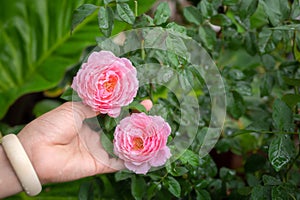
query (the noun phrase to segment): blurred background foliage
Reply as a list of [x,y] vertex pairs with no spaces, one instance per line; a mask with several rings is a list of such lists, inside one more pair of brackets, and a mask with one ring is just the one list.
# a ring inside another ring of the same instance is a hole
[[[149,52],[144,52],[146,56],[141,52],[133,52],[131,60],[139,65],[147,60],[172,66],[197,87],[197,96],[202,115],[199,124],[199,132],[195,141],[180,159],[164,168],[146,175],[137,175],[126,172],[96,176],[69,183],[46,185],[43,191],[38,197],[30,198],[23,193],[7,199],[256,199],[300,199],[299,140],[300,112],[299,108],[300,98],[299,92],[300,82],[300,2],[295,0],[219,0],[169,1],[161,3],[147,0],[105,0],[101,1],[67,0],[6,0],[1,2],[0,13],[0,113],[1,122],[0,129],[3,135],[12,132],[16,133],[29,121],[64,102],[60,96],[66,90],[84,58],[96,45],[101,43],[105,38],[125,30],[147,27],[163,27],[183,34],[199,42],[207,51],[218,66],[226,86],[227,116],[221,136],[214,149],[206,157],[199,157],[198,150],[201,143],[201,136],[208,126],[210,118],[210,96],[203,84],[203,79],[187,67],[182,59],[160,52],[151,57]],[[176,128],[180,122],[176,117],[180,103],[172,93],[165,93],[164,88],[149,85],[140,89],[139,98],[154,98],[155,102],[165,108],[170,125]],[[115,125],[108,119],[103,122],[104,131],[111,132]]]

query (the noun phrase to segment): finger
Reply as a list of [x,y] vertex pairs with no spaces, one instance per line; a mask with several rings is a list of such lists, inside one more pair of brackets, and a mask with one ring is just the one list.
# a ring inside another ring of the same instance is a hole
[[[125,168],[122,160],[110,157],[107,151],[106,151],[101,143],[100,137],[100,133],[98,133],[90,129],[88,126],[84,125],[81,129],[79,137],[84,142],[86,149],[92,156],[95,160],[97,165],[97,173],[107,173],[114,172]],[[106,138],[106,143],[110,140]],[[104,134],[103,137],[107,137]],[[112,142],[111,145],[113,145]]]
[[148,112],[149,111],[150,111],[153,105],[152,101],[148,99],[144,99],[146,100],[143,100],[140,104],[144,106]]
[[[75,114],[77,114],[82,121],[87,118],[89,118],[97,116],[99,113],[92,110],[89,106],[85,105],[81,102],[72,102],[72,106],[71,104],[73,110]],[[70,106],[70,105],[68,105],[66,102],[67,106]]]

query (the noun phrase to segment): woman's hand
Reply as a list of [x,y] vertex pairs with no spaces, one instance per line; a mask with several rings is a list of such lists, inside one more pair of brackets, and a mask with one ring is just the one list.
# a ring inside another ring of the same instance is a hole
[[99,134],[89,128],[83,121],[87,118],[95,117],[97,114],[88,107],[78,102],[68,102],[55,109],[41,116],[30,123],[18,134],[18,136],[34,167],[42,184],[54,182],[62,182],[74,180],[84,177],[105,173],[114,172],[123,168],[123,161],[114,158],[110,158],[108,154],[103,148],[101,144]]

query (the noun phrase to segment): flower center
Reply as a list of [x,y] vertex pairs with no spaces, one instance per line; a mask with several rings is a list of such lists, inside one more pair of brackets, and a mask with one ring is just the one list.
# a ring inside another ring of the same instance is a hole
[[118,78],[115,76],[109,76],[108,80],[103,83],[103,86],[107,92],[112,92],[117,84]]
[[141,138],[137,137],[133,138],[133,150],[142,150],[144,148],[143,141]]

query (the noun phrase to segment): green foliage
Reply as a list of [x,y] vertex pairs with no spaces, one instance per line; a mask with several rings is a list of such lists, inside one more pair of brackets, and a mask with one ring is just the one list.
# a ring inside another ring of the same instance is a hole
[[[152,15],[144,13],[153,1],[125,1],[104,0],[102,5],[89,1],[64,1],[58,5],[50,1],[35,2],[27,5],[23,0],[18,7],[11,7],[6,1],[2,7],[9,7],[11,11],[18,14],[15,18],[8,12],[0,12],[0,46],[4,50],[0,54],[0,107],[0,116],[4,115],[9,105],[23,94],[68,85],[72,78],[66,70],[73,66],[72,70],[76,71],[91,49],[82,50],[93,44],[99,49],[109,49],[118,55],[127,56],[138,69],[140,86],[136,101],[123,109],[124,114],[132,111],[147,112],[138,102],[148,97],[157,105],[149,112],[161,115],[170,123],[172,130],[169,142],[172,153],[177,158],[170,161],[163,167],[151,171],[145,175],[137,175],[127,171],[121,171],[114,174],[97,175],[76,185],[75,194],[68,194],[70,198],[89,199],[253,199],[300,199],[299,187],[300,183],[299,161],[300,153],[299,139],[300,117],[299,109],[300,103],[300,27],[299,23],[300,9],[299,1],[279,0],[202,0],[195,4],[185,7],[178,13],[183,19],[180,25],[169,20],[172,14],[168,2],[160,3]],[[226,104],[213,112],[212,108],[218,100],[213,98],[220,90],[211,90],[210,81],[190,63],[191,49],[190,39],[197,41],[209,54],[203,54],[199,50],[195,60],[205,65],[209,55],[217,65],[225,84],[226,96]],[[100,116],[98,121],[103,129],[103,144],[108,152],[112,152],[110,137],[116,125],[116,121],[106,116]],[[214,113],[221,115],[225,107],[227,112],[221,137],[217,134],[218,130],[208,132],[210,123],[214,120]],[[125,39],[123,47],[117,45],[106,39],[115,33],[141,27]],[[177,139],[177,145],[189,145],[185,151],[177,152],[174,140],[181,130],[182,125],[189,136],[195,131],[194,137]],[[55,106],[55,102],[47,103],[40,102],[33,111],[37,116]],[[74,91],[68,88],[62,97],[66,100],[76,100]],[[217,143],[209,154],[202,155],[205,145]],[[51,191],[40,195],[37,199],[46,199],[51,197]],[[152,49],[147,47],[160,47],[163,43],[166,49]],[[1,124],[1,130],[12,128]],[[168,83],[170,87],[164,87],[161,83]],[[196,131],[191,128],[192,124],[197,127]],[[63,197],[55,193],[53,197]]]

